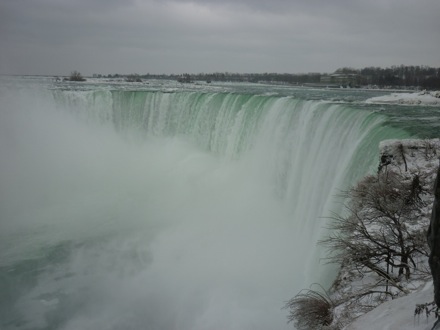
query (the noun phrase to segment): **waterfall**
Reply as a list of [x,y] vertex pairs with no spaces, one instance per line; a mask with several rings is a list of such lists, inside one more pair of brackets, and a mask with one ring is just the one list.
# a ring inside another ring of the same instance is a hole
[[337,194],[376,167],[379,140],[405,137],[406,133],[384,125],[385,117],[349,105],[285,97],[226,92],[191,91],[63,90],[39,91],[3,94],[0,111],[0,174],[1,190],[0,277],[0,325],[6,329],[89,329],[288,329],[283,303],[315,281],[329,286],[336,271],[320,260],[323,255],[316,243],[325,233],[325,225],[331,212],[342,210]]

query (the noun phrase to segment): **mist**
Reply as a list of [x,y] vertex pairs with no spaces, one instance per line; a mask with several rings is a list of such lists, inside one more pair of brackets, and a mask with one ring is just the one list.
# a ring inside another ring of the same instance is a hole
[[1,227],[1,254],[2,266],[14,264],[17,270],[24,260],[34,260],[36,268],[8,282],[20,281],[21,287],[2,288],[14,296],[13,305],[4,309],[3,320],[13,308],[12,315],[20,313],[24,323],[34,328],[45,328],[55,324],[64,329],[114,328],[135,329],[147,327],[153,329],[250,329],[287,328],[282,304],[293,294],[291,282],[304,276],[289,252],[300,247],[292,236],[289,216],[280,201],[273,197],[270,187],[259,179],[246,161],[223,160],[196,147],[183,138],[152,138],[141,143],[124,139],[110,127],[81,122],[74,116],[59,109],[49,99],[10,95],[0,115],[0,135]]
[[336,193],[368,171],[374,163],[378,141],[398,133],[383,125],[383,118],[345,105],[275,96],[206,91],[148,91],[139,91],[72,84],[56,89],[37,84],[24,87],[19,84],[10,88],[5,83],[0,90],[0,271],[0,321],[6,329],[190,329],[289,329],[284,303],[312,283],[330,285],[337,270],[322,262],[323,252],[316,243],[326,232],[325,225],[331,212],[342,208]]

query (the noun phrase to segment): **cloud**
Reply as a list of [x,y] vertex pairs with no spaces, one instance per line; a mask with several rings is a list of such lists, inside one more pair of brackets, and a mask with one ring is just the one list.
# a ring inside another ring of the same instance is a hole
[[0,41],[4,50],[0,56],[0,71],[4,73],[45,73],[62,74],[77,69],[88,73],[97,72],[187,72],[220,71],[259,72],[273,71],[284,72],[331,71],[342,65],[359,67],[371,65],[386,66],[396,64],[421,64],[440,66],[438,55],[440,44],[437,34],[440,30],[437,15],[440,10],[440,3],[436,0],[422,0],[417,3],[409,0],[333,1],[316,0],[305,2],[282,0],[265,1],[259,0],[176,0],[170,1],[148,0],[112,1],[96,0],[59,0],[23,1],[5,0],[0,4]]

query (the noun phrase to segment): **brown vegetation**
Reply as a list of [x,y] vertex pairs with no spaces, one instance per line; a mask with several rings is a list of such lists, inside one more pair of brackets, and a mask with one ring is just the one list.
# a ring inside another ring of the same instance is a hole
[[314,290],[308,289],[310,290],[303,290],[293,298],[286,303],[285,308],[290,310],[288,321],[293,322],[296,328],[300,330],[303,329],[320,329],[330,325],[333,320],[333,310],[335,305],[326,293],[322,293]]

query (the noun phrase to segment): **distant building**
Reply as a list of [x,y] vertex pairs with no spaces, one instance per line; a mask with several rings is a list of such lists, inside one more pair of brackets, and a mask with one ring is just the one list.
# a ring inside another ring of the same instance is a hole
[[348,86],[352,87],[360,85],[361,78],[359,74],[341,73],[337,73],[333,74],[327,75],[322,75],[319,81],[323,84],[333,85]]

